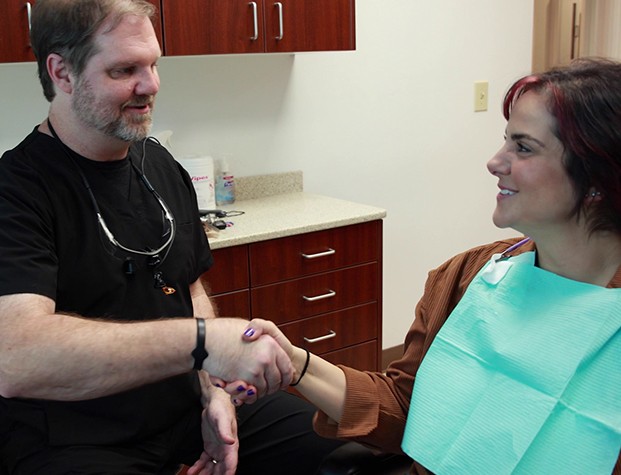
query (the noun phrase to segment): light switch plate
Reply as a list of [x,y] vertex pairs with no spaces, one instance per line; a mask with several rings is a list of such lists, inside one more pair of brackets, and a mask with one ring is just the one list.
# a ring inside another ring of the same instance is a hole
[[482,111],[486,111],[488,108],[488,81],[476,81],[474,84],[474,112]]

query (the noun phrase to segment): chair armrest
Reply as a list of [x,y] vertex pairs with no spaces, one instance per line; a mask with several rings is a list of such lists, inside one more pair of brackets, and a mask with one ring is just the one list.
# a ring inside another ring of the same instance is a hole
[[377,454],[372,450],[354,442],[348,442],[331,452],[325,459],[318,470],[317,475],[374,475],[378,474],[387,475],[403,475],[408,473],[413,461],[404,454],[387,454],[385,453]]

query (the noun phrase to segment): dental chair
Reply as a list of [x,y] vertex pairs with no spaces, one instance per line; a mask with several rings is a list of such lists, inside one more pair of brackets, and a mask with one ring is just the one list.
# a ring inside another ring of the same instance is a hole
[[376,454],[371,450],[359,444],[352,442],[347,442],[327,456],[316,475],[407,475],[413,461],[407,456],[403,454]]

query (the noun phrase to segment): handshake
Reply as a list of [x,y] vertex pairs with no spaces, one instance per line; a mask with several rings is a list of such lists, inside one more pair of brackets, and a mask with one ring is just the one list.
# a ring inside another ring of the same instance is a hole
[[[209,354],[203,364],[203,369],[209,373],[212,384],[223,389],[230,395],[234,404],[252,403],[258,398],[285,388],[298,379],[302,370],[294,366],[304,366],[306,361],[306,352],[294,347],[273,322],[256,318],[249,322],[241,319],[229,318],[219,318],[208,321],[206,348]],[[295,357],[301,354],[301,361],[297,361]]]

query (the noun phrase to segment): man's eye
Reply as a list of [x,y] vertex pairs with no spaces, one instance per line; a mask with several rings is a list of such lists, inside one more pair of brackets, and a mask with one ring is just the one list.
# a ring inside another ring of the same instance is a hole
[[113,69],[111,72],[111,76],[117,78],[115,77],[120,77],[124,76],[131,75],[133,71],[133,67],[129,67],[125,68],[121,68]]

